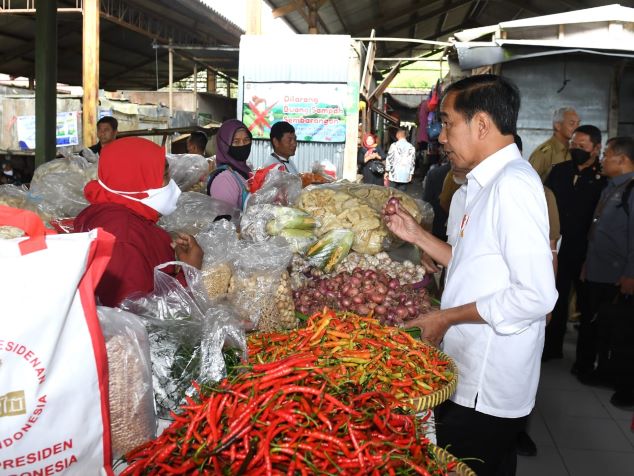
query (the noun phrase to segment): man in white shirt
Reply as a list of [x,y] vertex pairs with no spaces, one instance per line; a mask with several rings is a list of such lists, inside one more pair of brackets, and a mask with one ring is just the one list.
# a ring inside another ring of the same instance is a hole
[[282,169],[292,174],[299,175],[297,167],[291,161],[291,157],[294,156],[297,148],[297,141],[294,127],[290,123],[283,121],[278,121],[271,127],[270,136],[271,143],[274,151],[262,167],[266,168],[272,165],[279,165],[278,169]]
[[386,159],[386,172],[385,177],[389,179],[390,186],[404,192],[407,190],[408,184],[412,181],[415,165],[415,147],[406,140],[406,131],[399,128],[396,133],[396,142],[390,145]]
[[419,246],[437,262],[449,267],[440,311],[424,315],[409,323],[421,327],[424,338],[436,344],[443,342],[443,348],[456,362],[459,371],[458,386],[450,401],[440,407],[438,413],[437,437],[440,446],[449,445],[455,456],[481,458],[484,462],[469,461],[478,475],[514,474],[516,465],[515,440],[534,404],[539,375],[546,314],[552,310],[557,297],[552,269],[552,258],[549,243],[547,208],[541,180],[528,162],[524,161],[514,141],[520,98],[518,89],[506,79],[493,75],[479,75],[464,79],[449,86],[442,99],[440,111],[443,127],[439,140],[455,167],[469,169],[464,213],[461,219],[456,243],[452,246],[425,232],[401,206],[385,207],[385,219],[390,230],[401,238]]

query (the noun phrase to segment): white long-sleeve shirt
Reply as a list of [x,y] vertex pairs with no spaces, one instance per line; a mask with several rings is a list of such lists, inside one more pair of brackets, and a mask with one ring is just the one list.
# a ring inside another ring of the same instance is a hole
[[459,232],[448,267],[447,281],[441,304],[442,309],[475,302],[478,312],[486,324],[461,324],[450,327],[443,341],[443,350],[456,361],[459,373],[457,390],[451,399],[458,404],[498,417],[515,418],[527,415],[533,407],[538,383],[545,328],[545,315],[553,309],[557,296],[552,269],[552,256],[549,245],[547,208],[541,181],[528,162],[523,159],[514,143],[500,150],[483,161],[467,175],[465,211],[460,222]]

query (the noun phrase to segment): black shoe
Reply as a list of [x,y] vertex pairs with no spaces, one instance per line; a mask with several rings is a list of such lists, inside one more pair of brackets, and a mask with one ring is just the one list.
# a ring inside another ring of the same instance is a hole
[[536,445],[526,431],[522,431],[518,433],[516,444],[516,448],[517,454],[522,456],[533,457],[537,455],[537,449]]
[[630,411],[634,410],[634,392],[630,391],[625,391],[621,390],[614,393],[610,399],[610,403],[616,407],[623,410]]
[[596,370],[588,372],[581,372],[577,374],[577,378],[582,384],[595,387],[600,387],[613,388],[613,382],[604,374]]

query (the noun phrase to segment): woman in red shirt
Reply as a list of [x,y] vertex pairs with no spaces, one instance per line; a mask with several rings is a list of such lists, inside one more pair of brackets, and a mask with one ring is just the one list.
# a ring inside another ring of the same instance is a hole
[[[155,224],[162,215],[168,215],[175,210],[180,191],[175,183],[169,178],[168,167],[163,148],[148,140],[134,137],[117,139],[103,147],[98,166],[98,178],[88,183],[83,193],[91,205],[81,212],[75,220],[75,231],[82,232],[99,227],[115,236],[116,240],[112,257],[95,292],[101,303],[108,306],[116,306],[125,298],[134,293],[150,293],[153,289],[153,271],[156,266],[176,259],[200,269],[203,253],[193,236],[181,235],[173,241],[168,233]],[[175,274],[175,269],[167,268],[166,272]]]

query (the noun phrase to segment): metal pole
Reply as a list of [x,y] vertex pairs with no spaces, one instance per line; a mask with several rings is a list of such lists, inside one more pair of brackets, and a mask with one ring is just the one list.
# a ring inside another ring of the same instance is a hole
[[169,80],[168,78],[169,83],[168,87],[169,107],[169,115],[171,119],[173,115],[173,48],[171,48],[172,42],[171,37],[169,41],[170,46],[169,51],[169,67],[168,65],[169,73]]
[[57,72],[57,2],[45,2],[38,2],[38,7],[36,11],[36,43],[35,52],[36,62],[35,66],[36,72],[36,105],[35,110],[36,138],[35,167],[42,164],[47,160],[53,160],[56,155],[56,94]]
[[97,118],[99,86],[99,44],[100,40],[99,11],[99,0],[83,0],[83,45],[82,68],[83,100],[83,140],[84,144],[90,145],[97,142]]
[[193,100],[195,115],[196,123],[198,126],[198,96],[197,98],[198,90],[198,70],[196,62],[194,65],[194,79],[193,96],[194,102]]

